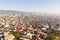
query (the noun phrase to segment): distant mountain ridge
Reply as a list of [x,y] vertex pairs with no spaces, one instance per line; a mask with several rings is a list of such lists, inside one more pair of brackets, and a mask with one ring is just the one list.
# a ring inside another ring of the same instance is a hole
[[20,14],[18,13],[25,14],[30,13],[30,14],[34,12],[30,12],[20,11],[8,10],[0,10],[0,14],[4,13],[8,14],[7,13],[9,14],[10,12],[12,14],[17,13]]
[[17,11],[9,10],[0,10],[0,14],[5,13],[23,13],[21,11]]

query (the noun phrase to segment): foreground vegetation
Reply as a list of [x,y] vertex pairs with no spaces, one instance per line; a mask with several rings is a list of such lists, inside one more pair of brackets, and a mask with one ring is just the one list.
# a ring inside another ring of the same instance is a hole
[[49,39],[52,40],[60,40],[60,31],[56,31],[52,29],[51,28],[51,33]]
[[22,36],[18,33],[11,31],[11,33],[15,36],[14,40],[19,40],[19,37]]

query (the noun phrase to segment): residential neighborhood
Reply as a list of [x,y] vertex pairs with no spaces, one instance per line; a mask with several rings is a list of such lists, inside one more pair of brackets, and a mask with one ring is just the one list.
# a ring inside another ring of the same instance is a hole
[[[60,24],[58,24],[58,22],[56,22],[56,20],[54,20],[55,18],[52,20],[51,18],[50,20],[46,16],[38,16],[38,15],[33,15],[33,16],[28,14],[26,15],[25,13],[22,17],[22,14],[20,14],[18,15],[18,14],[15,14],[13,15],[13,14],[5,14],[4,16],[3,14],[0,14],[0,18],[1,20],[0,20],[0,38],[1,40],[50,40],[50,36],[52,31],[50,30],[59,31],[60,32],[60,29],[59,28],[60,28],[60,26],[59,26]],[[29,16],[28,15],[29,15]],[[50,17],[49,18],[50,18]],[[52,18],[52,17],[51,17]],[[46,19],[45,19],[46,18]],[[46,21],[45,20],[46,20]],[[52,22],[51,22],[52,21]],[[54,22],[55,22],[55,23]],[[52,25],[53,24],[53,25]],[[56,26],[56,27],[55,27]]]

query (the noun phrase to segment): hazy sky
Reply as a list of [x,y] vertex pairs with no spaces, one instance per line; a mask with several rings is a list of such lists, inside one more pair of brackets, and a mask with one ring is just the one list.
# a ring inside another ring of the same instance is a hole
[[0,0],[0,9],[3,10],[13,10],[24,11],[33,12],[31,11],[35,12],[46,13],[60,13],[60,0]]

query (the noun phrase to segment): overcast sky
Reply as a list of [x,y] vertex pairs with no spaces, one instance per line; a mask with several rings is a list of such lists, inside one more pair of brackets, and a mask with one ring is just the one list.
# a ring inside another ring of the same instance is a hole
[[34,12],[47,13],[52,13],[57,14],[55,13],[59,14],[60,12],[60,0],[0,0],[0,10],[14,10],[21,11]]

